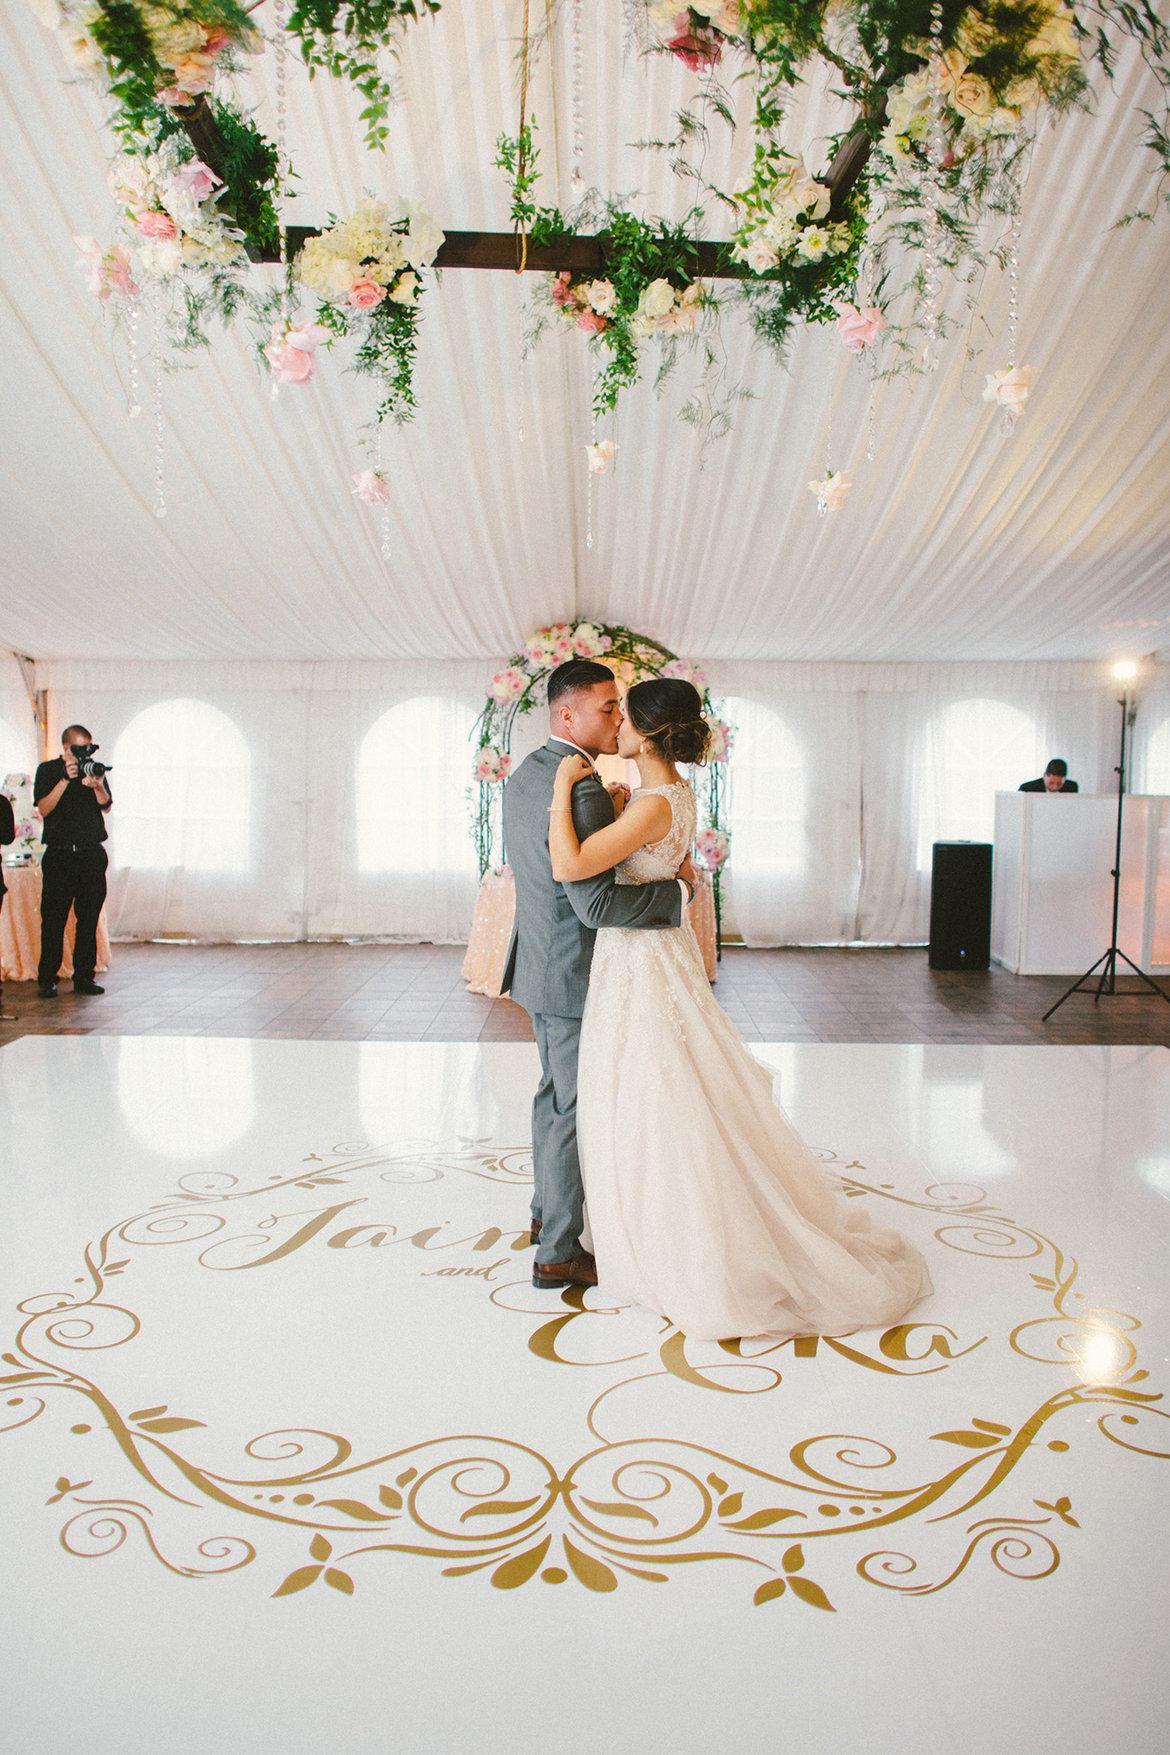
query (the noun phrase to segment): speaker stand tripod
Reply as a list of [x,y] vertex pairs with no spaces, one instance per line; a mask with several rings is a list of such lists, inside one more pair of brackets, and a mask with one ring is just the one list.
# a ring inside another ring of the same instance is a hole
[[1114,771],[1118,774],[1115,862],[1113,870],[1112,935],[1108,948],[1094,963],[1044,1014],[1042,1021],[1046,1021],[1074,992],[1087,991],[1084,985],[1100,970],[1093,1002],[1098,1003],[1103,994],[1109,997],[1117,996],[1116,975],[1119,958],[1152,990],[1170,1003],[1170,995],[1137,966],[1118,946],[1119,896],[1127,731],[1129,720],[1128,690],[1124,690],[1121,699],[1121,731],[1119,763]]

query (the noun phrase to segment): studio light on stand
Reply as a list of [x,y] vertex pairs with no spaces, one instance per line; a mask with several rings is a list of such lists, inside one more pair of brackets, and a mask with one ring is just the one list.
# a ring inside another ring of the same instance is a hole
[[1137,966],[1118,946],[1118,931],[1123,809],[1126,781],[1127,735],[1131,732],[1136,710],[1136,701],[1131,701],[1131,686],[1138,669],[1136,662],[1125,660],[1113,664],[1113,676],[1122,685],[1120,747],[1119,762],[1115,770],[1118,776],[1116,822],[1115,862],[1113,869],[1112,935],[1108,948],[1094,963],[1044,1014],[1042,1021],[1046,1021],[1072,993],[1086,990],[1083,985],[1100,969],[1094,1000],[1095,1005],[1103,995],[1116,996],[1116,971],[1119,958],[1152,990],[1170,1003],[1170,995]]

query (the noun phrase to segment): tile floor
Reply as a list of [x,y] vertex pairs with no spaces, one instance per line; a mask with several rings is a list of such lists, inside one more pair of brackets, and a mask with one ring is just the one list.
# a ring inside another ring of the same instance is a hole
[[[463,946],[302,944],[253,946],[116,945],[101,999],[75,998],[64,980],[57,1001],[41,1001],[32,983],[6,983],[3,1010],[19,1014],[17,1022],[0,1024],[0,1045],[32,1032],[165,1034],[337,1040],[530,1041],[528,1017],[510,1002],[468,993],[461,978]],[[1044,1024],[1043,1014],[1070,984],[1064,977],[1018,977],[1001,970],[955,973],[929,970],[925,949],[750,950],[728,946],[721,961],[715,994],[747,1040],[1170,1045],[1170,1003],[1128,979],[1124,992],[1095,1004],[1091,993],[1075,994]]]

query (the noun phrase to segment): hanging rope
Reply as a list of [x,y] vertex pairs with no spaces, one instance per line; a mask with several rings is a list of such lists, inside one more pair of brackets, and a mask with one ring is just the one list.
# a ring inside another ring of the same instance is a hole
[[[530,0],[524,0],[523,19],[523,44],[521,70],[520,115],[517,149],[517,186],[522,189],[528,164],[525,133],[530,49],[529,34],[529,14]],[[517,237],[517,258],[516,273],[521,274],[525,271],[527,258],[527,229],[524,215],[519,213],[514,227]]]

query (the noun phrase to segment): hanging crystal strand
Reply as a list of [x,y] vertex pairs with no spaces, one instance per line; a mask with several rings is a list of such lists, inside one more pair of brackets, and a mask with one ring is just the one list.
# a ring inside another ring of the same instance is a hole
[[940,213],[942,164],[945,152],[945,139],[943,127],[941,66],[943,13],[941,0],[934,0],[931,11],[930,97],[927,142],[927,164],[920,177],[925,220],[923,229],[922,324],[925,339],[920,358],[922,370],[929,373],[938,369],[938,301],[940,274],[941,235]]
[[[380,546],[382,558],[389,559],[391,555],[390,516],[389,496],[382,502],[380,513]],[[379,478],[384,482],[383,422],[379,420],[377,426],[376,455],[376,468]]]
[[[288,317],[288,280],[287,231],[281,213],[281,199],[288,156],[287,151],[287,53],[285,35],[287,0],[274,0],[275,50],[275,84],[277,179],[274,200],[277,211],[277,225],[280,273],[280,293],[279,316],[282,322]],[[280,385],[274,376],[270,386],[270,395],[273,400],[278,398]]]
[[131,419],[141,417],[141,379],[138,352],[138,332],[140,317],[140,308],[137,296],[132,296],[128,304],[127,315],[129,360],[128,381],[128,414]]
[[571,168],[570,187],[573,200],[580,201],[585,189],[583,173],[584,133],[582,0],[572,0],[571,23]]
[[[1009,299],[1008,310],[1008,371],[1014,373],[1018,364],[1019,268],[1020,204],[1017,199],[1013,209],[1009,241],[1008,260]],[[1002,405],[999,420],[999,431],[1006,436],[1014,431],[1022,404]]]
[[152,280],[150,292],[152,327],[151,362],[152,368],[152,406],[154,430],[154,515],[160,519],[166,516],[167,510],[164,489],[164,452],[162,386],[162,351],[161,320],[157,287]]
[[[592,460],[596,453],[591,451],[589,470],[587,480],[587,523],[586,548],[591,551],[594,545],[593,526],[593,484],[594,472]],[[591,446],[597,446],[596,377],[596,367],[594,366],[591,382]]]
[[[825,457],[824,476],[820,487],[825,490],[833,478],[832,461],[832,432],[833,424],[831,399],[830,402],[825,435]],[[817,497],[817,513],[820,518],[825,518],[830,508],[828,491],[820,491]]]
[[[873,350],[868,347],[858,356],[859,364],[867,371],[869,379],[866,418],[866,442],[865,457],[867,462],[872,463],[874,459],[875,427],[876,365],[869,357]],[[874,295],[872,257],[867,254],[863,260],[858,287],[858,305],[867,309],[872,308]]]

